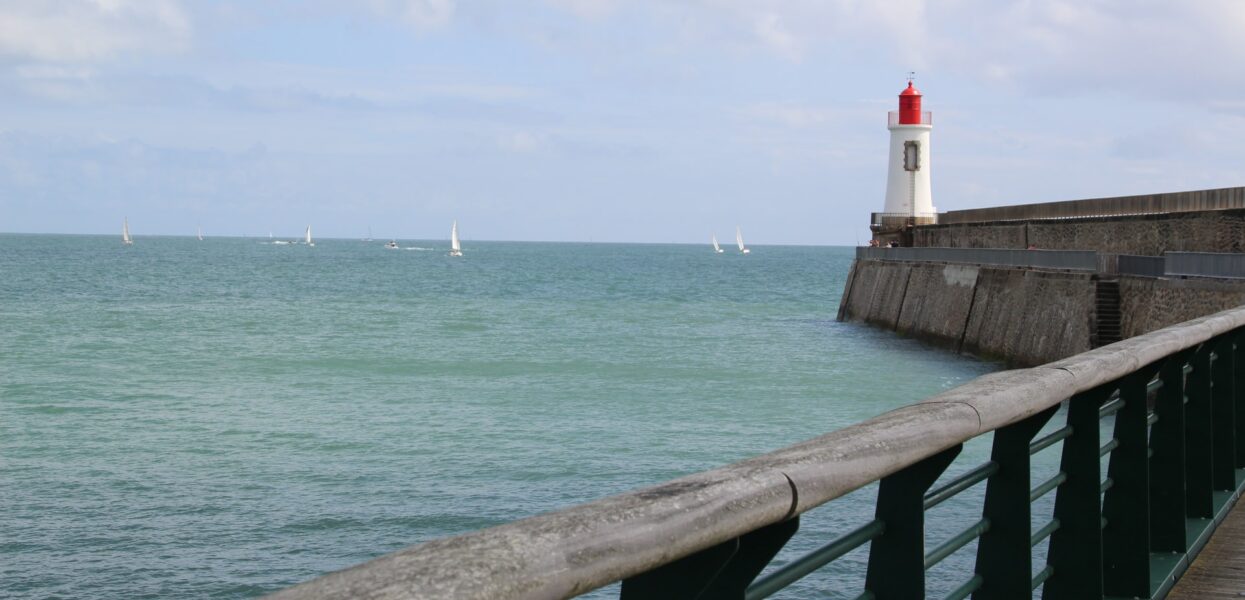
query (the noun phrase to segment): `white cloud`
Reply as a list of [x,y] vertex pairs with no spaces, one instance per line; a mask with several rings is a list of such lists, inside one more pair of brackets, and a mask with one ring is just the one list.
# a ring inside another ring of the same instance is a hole
[[30,64],[17,67],[14,71],[18,77],[27,80],[56,80],[85,81],[96,75],[94,69],[77,66],[69,66],[50,64]]
[[753,30],[760,41],[779,55],[796,62],[801,59],[802,53],[799,42],[784,26],[781,15],[773,13],[769,13],[759,16],[755,21]]
[[[1232,74],[1231,66],[1245,61],[1245,2],[1238,0],[1200,0],[1196,2],[1138,2],[1131,0],[982,0],[865,2],[858,0],[701,0],[676,4],[652,1],[621,4],[611,15],[621,27],[644,24],[644,30],[627,37],[634,53],[647,50],[659,55],[686,55],[688,50],[718,52],[724,56],[756,56],[760,52],[795,63],[832,57],[860,57],[861,61],[912,68],[925,75],[960,76],[1041,95],[1072,95],[1102,92],[1132,94],[1221,106],[1245,95],[1245,80]],[[558,5],[597,5],[590,0],[545,0]],[[587,37],[580,44],[597,43]]]
[[843,111],[829,107],[811,106],[786,103],[764,103],[749,107],[741,111],[743,115],[764,123],[776,123],[794,129],[805,129],[826,124]]
[[105,60],[125,52],[156,51],[162,52],[179,51],[188,46],[191,34],[191,22],[177,0],[11,0],[0,5],[0,55],[29,60],[56,62],[81,62]]
[[427,97],[456,98],[484,102],[508,102],[530,100],[545,93],[538,88],[499,84],[487,84],[455,83],[453,84],[429,84],[416,86],[413,92],[420,96]]
[[505,150],[516,153],[522,154],[535,152],[544,148],[547,144],[545,137],[541,135],[527,131],[519,131],[498,137],[498,146]]
[[453,16],[455,7],[454,0],[407,0],[404,17],[416,26],[424,29],[439,27],[448,23]]
[[456,9],[456,0],[372,0],[371,5],[374,12],[385,17],[395,17],[421,30],[431,30],[446,26],[454,17]]
[[546,4],[568,11],[582,18],[589,19],[599,19],[608,16],[616,11],[618,7],[618,0],[544,0]]
[[1245,37],[1237,33],[1245,24],[1245,3],[1234,0],[1209,0],[1171,3],[1116,0],[994,3],[988,0],[968,0],[929,11],[928,35],[938,43],[931,45],[931,63],[940,70],[968,75],[983,80],[1006,84],[1031,93],[1053,95],[1110,92],[1205,103],[1211,98],[1238,96],[1245,92],[1245,82],[1224,72],[1224,66],[1245,61]]

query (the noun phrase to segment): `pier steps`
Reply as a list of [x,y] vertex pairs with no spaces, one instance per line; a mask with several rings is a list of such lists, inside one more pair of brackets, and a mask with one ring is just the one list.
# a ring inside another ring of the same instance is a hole
[[1094,348],[1117,342],[1121,340],[1120,300],[1119,280],[1099,279],[1096,285],[1095,309],[1096,311]]

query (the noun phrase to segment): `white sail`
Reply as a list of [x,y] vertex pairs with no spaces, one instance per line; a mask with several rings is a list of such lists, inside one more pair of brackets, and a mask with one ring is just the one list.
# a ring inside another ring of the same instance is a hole
[[747,248],[746,248],[743,240],[741,230],[739,226],[737,226],[736,239],[737,245],[740,252],[746,254],[751,251]]
[[309,246],[314,246],[312,239],[311,227],[312,226],[308,225],[306,230],[305,237],[305,243]]
[[720,253],[724,252],[720,247],[717,239],[716,238],[716,234],[712,234],[712,243],[715,253]]
[[203,236],[201,226],[199,226],[197,230],[197,237],[199,241],[203,241]]
[[452,224],[451,239],[451,247],[450,256],[462,256],[462,255],[456,220]]
[[130,245],[133,243],[128,226],[128,217],[123,220],[123,245]]

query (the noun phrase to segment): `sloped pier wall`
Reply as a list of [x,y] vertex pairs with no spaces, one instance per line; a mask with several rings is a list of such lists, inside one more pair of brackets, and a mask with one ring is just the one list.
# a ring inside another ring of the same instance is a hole
[[[838,320],[864,322],[970,354],[1002,360],[1014,366],[1032,366],[1064,358],[1093,348],[1098,277],[1096,273],[932,262],[859,260],[854,262],[839,308]],[[1119,276],[1121,334],[1125,339],[1198,317],[1245,304],[1245,280]]]
[[1037,365],[1089,350],[1094,313],[1094,286],[1091,273],[1058,272],[1016,268],[921,262],[859,260],[854,263],[840,308],[839,319],[864,322],[937,343],[962,352],[1003,360],[1016,365]]

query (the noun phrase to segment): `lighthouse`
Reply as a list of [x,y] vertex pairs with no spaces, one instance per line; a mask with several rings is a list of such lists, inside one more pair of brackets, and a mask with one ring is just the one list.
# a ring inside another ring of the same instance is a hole
[[936,223],[937,214],[932,202],[930,175],[930,133],[932,129],[931,112],[922,110],[922,96],[910,77],[907,87],[899,94],[899,110],[888,112],[888,129],[891,135],[888,155],[888,175],[884,209],[882,213],[874,213],[871,222],[874,238],[885,245],[893,240],[907,247],[911,241],[911,228],[916,225]]

